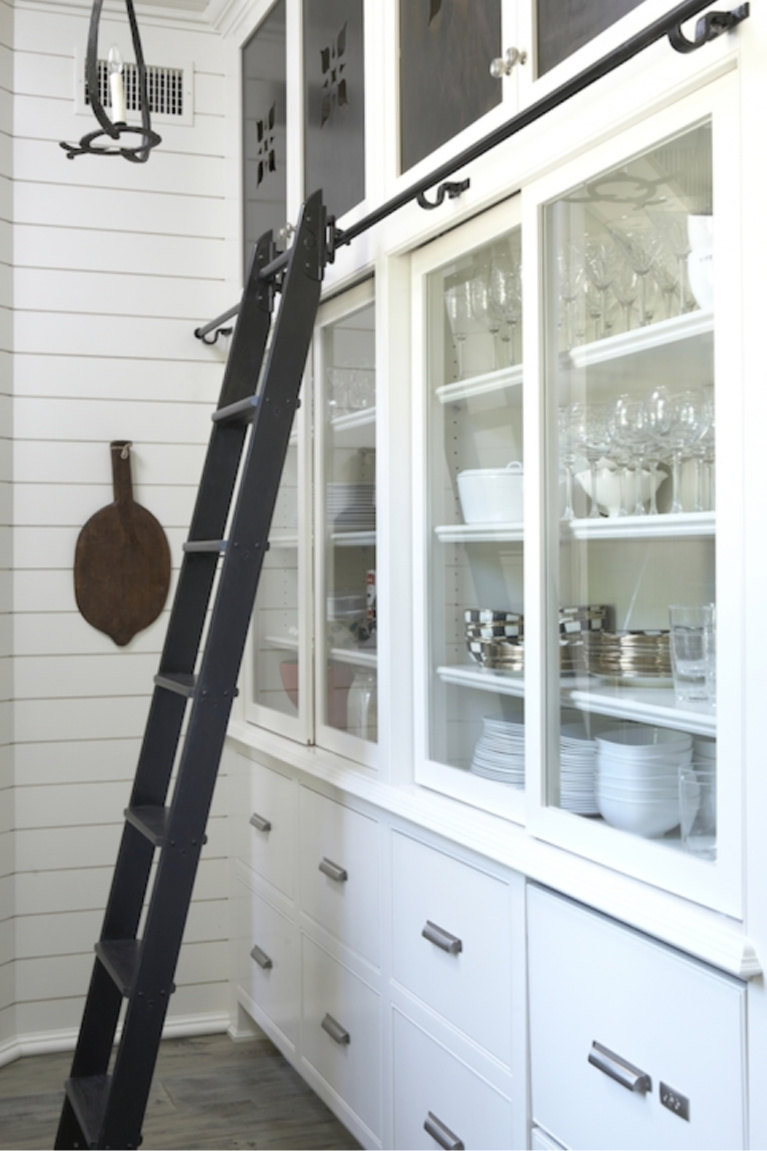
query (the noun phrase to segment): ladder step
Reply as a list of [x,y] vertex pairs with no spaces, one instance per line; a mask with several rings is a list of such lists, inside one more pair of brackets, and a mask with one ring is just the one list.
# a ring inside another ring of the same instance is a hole
[[84,1143],[87,1148],[97,1146],[110,1088],[111,1076],[104,1074],[99,1075],[66,1079],[65,1092],[74,1112],[77,1122],[84,1137]]
[[129,940],[101,940],[96,943],[95,950],[100,961],[123,996],[130,997],[132,990],[140,952],[140,941],[133,939]]
[[189,540],[184,543],[182,549],[186,553],[224,553],[227,548],[227,540],[222,539],[218,540]]
[[259,397],[252,395],[244,399],[217,409],[212,416],[213,422],[240,423],[247,423],[251,421],[259,402]]
[[196,678],[193,674],[187,673],[160,673],[154,676],[154,685],[190,698],[193,696],[196,684]]
[[127,821],[143,834],[156,847],[162,847],[165,841],[169,809],[161,806],[137,806],[125,809],[124,815]]

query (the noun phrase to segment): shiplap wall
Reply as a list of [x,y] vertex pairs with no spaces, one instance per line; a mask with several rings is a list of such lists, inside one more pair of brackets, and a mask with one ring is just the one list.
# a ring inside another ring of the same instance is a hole
[[[164,141],[145,165],[85,155],[69,161],[57,142],[74,141],[96,126],[93,118],[74,115],[74,57],[86,47],[88,12],[21,0],[15,9],[14,186],[14,357],[15,989],[15,1031],[27,1049],[67,1041],[79,1020],[126,805],[168,613],[121,650],[76,612],[71,565],[78,532],[90,515],[112,500],[109,441],[132,439],[134,494],[158,518],[169,536],[175,570],[186,533],[222,372],[224,349],[207,347],[193,337],[194,327],[229,307],[234,285],[225,281],[226,214],[224,208],[224,80],[220,37],[201,25],[140,15],[145,60],[158,66],[194,62],[194,120],[190,126],[156,122]],[[226,843],[224,779],[220,780],[169,1013],[175,1029],[221,1026],[226,1014]],[[101,18],[102,55],[114,41],[131,60],[129,29],[119,13]]]
[[0,0],[0,1047],[11,1039],[15,1032],[14,1009],[14,937],[13,924],[14,898],[12,716],[12,561],[11,538],[12,481],[12,256],[12,154],[13,8],[4,0]]

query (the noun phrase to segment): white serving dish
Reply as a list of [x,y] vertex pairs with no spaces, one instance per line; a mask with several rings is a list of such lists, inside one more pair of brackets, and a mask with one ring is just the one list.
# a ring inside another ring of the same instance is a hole
[[[627,505],[625,509],[627,514],[633,514],[637,491],[637,482],[640,486],[640,495],[643,506],[648,506],[652,495],[653,485],[656,492],[667,476],[664,471],[643,469],[639,478],[635,471],[630,471],[624,478],[622,470],[604,464],[597,469],[596,484],[596,500],[598,507],[610,517],[616,517],[620,515],[624,498]],[[590,469],[586,469],[576,474],[576,480],[590,498],[592,497],[592,478]],[[622,490],[625,482],[625,494]]]
[[465,524],[482,523],[517,523],[523,520],[523,464],[513,461],[503,468],[473,469],[460,472],[457,477],[459,497]]

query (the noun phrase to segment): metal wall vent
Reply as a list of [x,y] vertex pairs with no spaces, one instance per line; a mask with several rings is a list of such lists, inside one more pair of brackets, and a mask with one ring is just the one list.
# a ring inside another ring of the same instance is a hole
[[[149,104],[151,113],[176,118],[184,118],[184,70],[179,68],[145,65]],[[140,103],[138,81],[138,70],[135,64],[126,63],[122,66],[127,110],[139,113]],[[106,60],[98,60],[97,67],[99,98],[105,109],[111,109],[111,103],[108,78],[108,65]],[[87,82],[84,75],[84,98],[86,106],[90,104]]]

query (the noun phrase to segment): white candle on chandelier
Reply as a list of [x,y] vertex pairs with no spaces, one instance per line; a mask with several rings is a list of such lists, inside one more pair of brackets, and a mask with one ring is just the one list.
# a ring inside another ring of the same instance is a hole
[[123,76],[123,62],[119,49],[113,45],[108,52],[108,68],[109,86],[112,111],[112,120],[114,124],[126,122],[126,106]]

